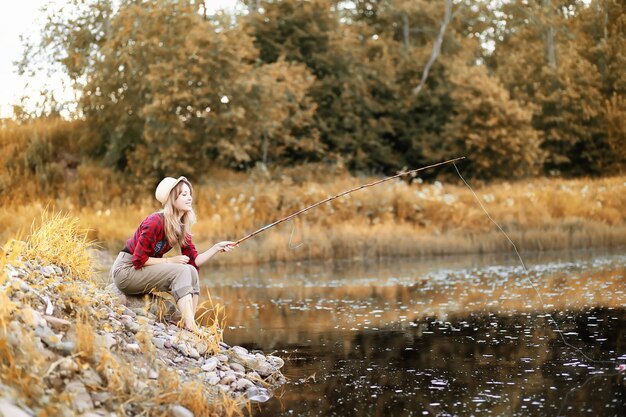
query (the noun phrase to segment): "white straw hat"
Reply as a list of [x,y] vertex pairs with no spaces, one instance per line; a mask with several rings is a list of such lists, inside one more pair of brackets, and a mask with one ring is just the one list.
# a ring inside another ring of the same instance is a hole
[[182,176],[177,179],[170,177],[165,177],[159,184],[156,189],[155,194],[156,199],[164,206],[172,189],[180,182],[183,181],[187,181],[186,177]]

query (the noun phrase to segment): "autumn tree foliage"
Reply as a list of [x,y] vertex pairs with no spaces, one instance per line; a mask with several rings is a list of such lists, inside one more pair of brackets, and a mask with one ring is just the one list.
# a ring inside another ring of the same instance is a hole
[[475,177],[490,179],[539,175],[603,175],[623,171],[626,166],[624,123],[626,112],[626,16],[622,2],[598,0],[469,1],[407,0],[247,0],[242,3],[245,11],[237,15],[207,15],[203,2],[184,0],[115,1],[111,0],[72,0],[60,10],[50,10],[41,43],[29,47],[21,64],[22,71],[32,71],[41,59],[54,63],[70,76],[79,98],[73,117],[80,120],[79,160],[101,161],[135,181],[176,172],[199,177],[211,165],[240,169],[262,166],[285,166],[312,162],[343,163],[354,172],[387,173],[465,155],[467,172]]

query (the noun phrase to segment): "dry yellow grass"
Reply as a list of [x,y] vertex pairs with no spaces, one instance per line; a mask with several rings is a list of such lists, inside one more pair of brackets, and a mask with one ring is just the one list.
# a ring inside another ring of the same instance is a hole
[[[321,206],[289,222],[267,231],[246,242],[233,254],[215,258],[217,263],[251,263],[315,259],[426,255],[510,250],[510,245],[489,220],[472,194],[459,180],[444,183],[436,182],[432,184],[399,180],[364,189]],[[534,179],[514,183],[502,182],[474,187],[483,206],[524,250],[544,250],[596,246],[626,246],[626,225],[623,208],[626,204],[626,176],[599,179]],[[199,221],[193,228],[195,242],[201,251],[218,240],[235,240],[265,225],[323,199],[372,180],[372,178],[356,178],[344,174],[323,176],[319,169],[301,177],[296,172],[276,176],[271,181],[254,173],[247,175],[222,171],[194,185],[195,207]],[[62,210],[80,219],[80,227],[90,229],[89,237],[113,252],[119,250],[145,216],[159,208],[150,190],[124,189],[120,184],[112,186],[110,196],[102,182],[114,181],[110,176],[99,182],[93,174],[82,179],[90,182],[89,190],[101,190],[81,205],[76,197],[64,196],[52,201],[36,201],[25,204],[6,203],[0,210],[0,239],[26,228],[29,223],[45,209]]]
[[[48,377],[60,363],[75,360],[77,365],[75,371],[79,374],[87,370],[98,374],[103,383],[87,389],[105,390],[119,407],[118,413],[125,414],[125,404],[133,404],[138,413],[150,415],[168,415],[169,404],[180,404],[195,412],[195,416],[231,416],[242,415],[246,401],[216,394],[214,388],[201,384],[180,381],[175,371],[161,367],[157,386],[151,387],[149,391],[137,392],[138,375],[130,371],[136,367],[154,367],[155,353],[151,333],[140,331],[136,337],[142,348],[143,355],[126,355],[120,351],[112,351],[104,346],[96,329],[109,326],[108,316],[117,306],[111,303],[111,296],[97,289],[90,275],[89,241],[85,230],[79,227],[76,219],[66,215],[50,215],[45,212],[39,225],[35,226],[25,241],[11,240],[0,249],[0,385],[12,390],[14,399],[36,411],[40,415],[59,415],[73,409],[71,393],[58,393],[53,404],[48,402],[45,390],[52,389]],[[64,317],[74,322],[64,337],[75,342],[76,352],[68,357],[49,350],[44,351],[33,331],[35,319],[33,299],[40,301],[41,295],[31,298],[24,296],[23,292],[39,294],[43,287],[48,291],[54,291],[54,303]],[[23,266],[26,262],[47,266],[52,262],[63,269],[63,279],[59,281],[43,276],[22,276],[22,280],[8,281],[6,265]],[[211,306],[212,310],[207,314],[216,326],[205,339],[213,341],[214,352],[223,336],[216,323],[223,319],[223,307]],[[21,296],[14,302],[16,293]]]

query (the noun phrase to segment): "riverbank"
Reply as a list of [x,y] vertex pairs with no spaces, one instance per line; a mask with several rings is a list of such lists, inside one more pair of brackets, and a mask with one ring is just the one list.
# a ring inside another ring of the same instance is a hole
[[[90,263],[81,261],[89,258],[90,243],[71,226],[76,224],[70,219],[58,216],[47,220],[24,241],[12,241],[4,245],[0,257],[0,414],[15,417],[38,415],[72,416],[77,415],[129,415],[224,416],[241,415],[251,403],[267,401],[275,387],[286,382],[280,370],[284,363],[280,358],[235,346],[228,346],[223,341],[223,308],[206,302],[202,308],[204,325],[198,334],[189,333],[172,324],[166,296],[157,297],[158,303],[135,299],[134,304],[120,303],[119,294],[95,282]],[[59,248],[58,242],[67,242]]]
[[[417,180],[410,183],[400,180],[361,190],[318,207],[292,221],[271,229],[247,241],[233,253],[215,258],[212,262],[219,264],[257,264],[276,261],[292,261],[326,259],[365,259],[401,256],[433,255],[511,251],[512,245],[490,220],[489,216],[502,227],[521,251],[541,251],[598,247],[626,247],[626,175],[612,178],[567,180],[541,178],[512,183],[506,182],[474,186],[473,192],[458,181],[426,183]],[[198,221],[193,227],[194,241],[201,250],[220,240],[235,240],[276,220],[342,191],[376,180],[340,175],[323,182],[323,175],[305,177],[283,174],[272,178],[230,174],[226,177],[208,180],[195,186],[194,197]],[[124,203],[120,195],[113,196],[104,203],[94,197],[92,205],[80,206],[70,198],[28,203],[18,206],[4,205],[0,210],[0,225],[6,226],[3,237],[27,228],[46,209],[60,210],[76,216],[102,248],[114,252],[120,248],[146,215],[159,209],[150,192],[133,203]]]

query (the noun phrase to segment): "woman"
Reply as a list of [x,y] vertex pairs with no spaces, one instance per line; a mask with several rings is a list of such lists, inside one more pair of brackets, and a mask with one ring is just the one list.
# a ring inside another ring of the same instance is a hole
[[[177,179],[170,177],[164,178],[156,188],[155,195],[157,199],[163,206],[163,210],[152,214],[143,220],[134,235],[126,242],[125,246],[119,254],[112,268],[112,274],[115,284],[124,294],[145,294],[153,289],[170,291],[174,297],[182,316],[184,327],[191,331],[197,330],[195,319],[199,293],[198,268],[219,252],[227,252],[234,248],[234,242],[226,241],[220,242],[199,255],[191,239],[190,226],[196,220],[192,207],[192,186],[186,178],[181,176]],[[175,244],[181,248],[181,255],[170,257],[163,257]]]

